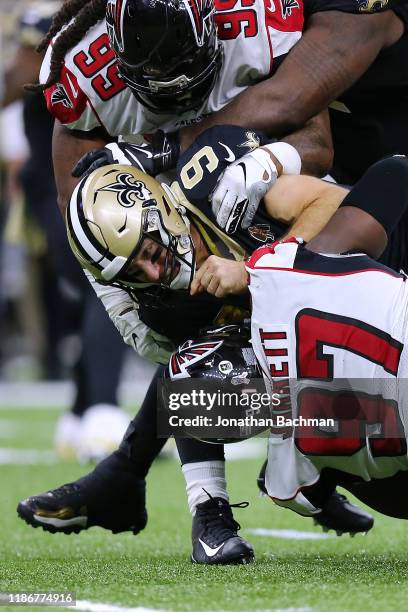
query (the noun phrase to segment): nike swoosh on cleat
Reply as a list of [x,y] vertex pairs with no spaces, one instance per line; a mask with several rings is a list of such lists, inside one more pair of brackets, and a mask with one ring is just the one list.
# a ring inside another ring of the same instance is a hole
[[83,527],[87,526],[88,516],[80,516],[69,519],[62,520],[62,519],[41,516],[36,514],[33,515],[37,522],[44,524],[48,524],[58,528],[59,527],[66,527],[76,525]]
[[235,154],[232,151],[228,146],[223,143],[219,141],[219,144],[226,149],[228,155],[229,156],[225,158],[225,161],[230,162],[234,162],[236,158]]
[[225,542],[224,542],[216,548],[213,549],[200,539],[199,540],[199,541],[203,548],[205,552],[208,557],[214,557],[220,549],[224,546]]

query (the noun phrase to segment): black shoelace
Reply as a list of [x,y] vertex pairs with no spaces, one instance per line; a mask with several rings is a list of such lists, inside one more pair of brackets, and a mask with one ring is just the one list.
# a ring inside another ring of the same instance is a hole
[[245,508],[249,506],[249,502],[246,501],[234,504],[230,504],[226,500],[218,501],[204,489],[203,489],[213,504],[207,504],[205,508],[198,506],[196,511],[196,515],[204,523],[206,530],[216,531],[216,537],[217,543],[223,541],[237,535],[237,533],[241,528],[240,524],[234,519],[231,508]]

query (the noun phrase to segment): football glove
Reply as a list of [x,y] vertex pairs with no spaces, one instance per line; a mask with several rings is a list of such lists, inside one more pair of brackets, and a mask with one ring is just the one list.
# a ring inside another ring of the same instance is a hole
[[149,144],[145,143],[138,145],[126,142],[113,142],[108,144],[102,148],[92,150],[81,157],[72,170],[72,176],[79,178],[87,176],[96,169],[105,165],[116,163],[133,166],[153,176],[166,171],[176,166],[180,153],[180,147],[176,133],[167,134],[160,130],[153,135],[152,142]]
[[256,212],[260,201],[275,182],[278,176],[278,171],[267,150],[258,148],[232,163],[221,176],[212,196],[212,208],[217,224],[229,234],[234,233],[241,223],[243,230],[249,227]]
[[169,358],[176,348],[168,338],[156,332],[143,323],[139,316],[136,302],[123,289],[109,285],[104,285],[96,281],[92,275],[88,272],[84,271],[96,294],[103,304],[110,318],[121,335],[125,343],[132,347],[140,356],[152,362],[165,365],[169,363]]
[[219,178],[217,185],[210,199],[212,203],[212,210],[218,225],[230,234],[234,233],[241,224],[242,229],[247,229],[251,224],[258,208],[260,202],[278,178],[278,169],[270,156],[271,152],[282,166],[282,172],[286,174],[299,174],[301,169],[301,159],[295,148],[287,143],[283,142],[276,142],[256,149],[248,153],[230,165]]

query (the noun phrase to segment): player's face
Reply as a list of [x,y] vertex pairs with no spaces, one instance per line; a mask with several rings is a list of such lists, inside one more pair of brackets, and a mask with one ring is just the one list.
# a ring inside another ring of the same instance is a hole
[[126,277],[130,282],[155,283],[169,284],[177,275],[180,268],[179,264],[169,252],[167,248],[161,245],[157,242],[148,238],[145,238],[138,252],[132,260],[127,270]]

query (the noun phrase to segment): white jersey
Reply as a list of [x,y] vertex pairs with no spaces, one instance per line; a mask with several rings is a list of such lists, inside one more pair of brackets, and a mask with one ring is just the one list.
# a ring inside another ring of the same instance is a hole
[[396,273],[363,254],[332,256],[315,254],[299,245],[295,238],[285,243],[266,246],[256,250],[247,265],[253,306],[252,319],[252,343],[257,358],[272,392],[284,391],[283,399],[275,414],[285,427],[273,429],[269,442],[266,484],[270,496],[290,507],[305,514],[312,510],[299,490],[318,481],[322,468],[331,467],[367,480],[391,476],[401,470],[407,470],[408,395],[404,389],[408,381],[407,338],[408,284],[404,276]]
[[[292,0],[288,2],[281,0],[237,0],[229,2],[215,1],[216,10],[215,19],[224,54],[222,66],[211,94],[199,109],[189,111],[178,116],[153,113],[139,103],[118,75],[114,54],[109,44],[105,21],[101,21],[91,29],[79,43],[67,53],[58,83],[46,90],[45,94],[49,111],[69,128],[86,131],[102,126],[110,136],[121,136],[128,141],[131,136],[153,132],[160,128],[166,131],[173,131],[183,126],[196,122],[204,116],[219,110],[249,86],[271,76],[287,53],[301,37],[303,25],[303,0]],[[45,56],[40,75],[40,82],[45,83],[49,74],[51,45]]]

